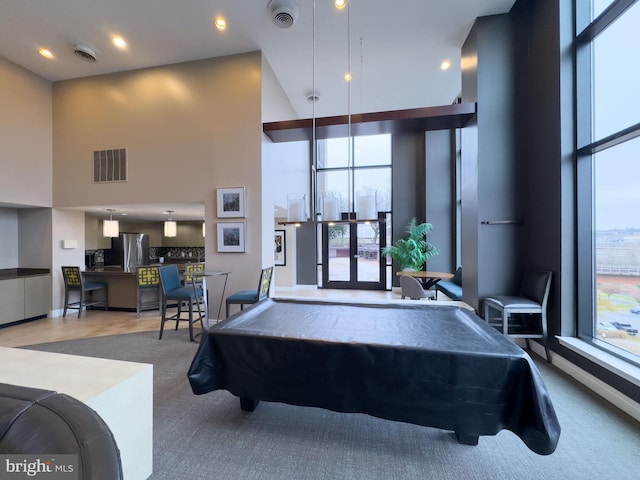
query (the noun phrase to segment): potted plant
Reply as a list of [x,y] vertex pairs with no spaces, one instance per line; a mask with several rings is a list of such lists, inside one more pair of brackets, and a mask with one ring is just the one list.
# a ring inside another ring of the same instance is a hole
[[382,251],[383,255],[389,255],[398,265],[403,270],[413,270],[418,271],[422,270],[426,262],[426,260],[438,254],[439,250],[433,245],[427,241],[427,235],[434,229],[430,223],[423,223],[417,224],[414,217],[408,224],[406,229],[407,237],[399,240],[393,245],[385,247]]

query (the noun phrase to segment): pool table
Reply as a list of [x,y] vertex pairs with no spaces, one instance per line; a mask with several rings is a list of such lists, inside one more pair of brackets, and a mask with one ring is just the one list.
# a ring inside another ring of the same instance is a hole
[[382,418],[454,431],[460,443],[475,445],[481,435],[494,435],[503,429],[513,431],[534,452],[545,455],[555,450],[560,434],[560,426],[549,395],[537,367],[526,352],[486,323],[472,311],[458,306],[420,304],[416,302],[394,303],[350,303],[270,298],[252,306],[209,329],[203,336],[188,373],[191,390],[197,395],[224,388],[239,398],[243,410],[253,410],[260,400],[323,408],[339,412],[358,412]]

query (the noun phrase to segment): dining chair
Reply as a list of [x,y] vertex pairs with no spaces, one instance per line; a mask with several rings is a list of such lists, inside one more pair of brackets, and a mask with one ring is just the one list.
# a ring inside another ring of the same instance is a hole
[[[161,312],[161,323],[159,335],[159,339],[162,339],[165,322],[168,320],[176,320],[175,330],[177,330],[180,321],[188,321],[190,341],[195,341],[193,329],[193,324],[199,320],[202,328],[204,331],[204,325],[203,321],[204,313],[201,308],[201,303],[203,300],[203,292],[201,288],[195,288],[191,285],[183,286],[176,264],[159,268],[161,291],[162,291]],[[177,302],[177,311],[175,315],[167,317],[167,310],[169,302]],[[188,305],[188,318],[181,318],[182,309],[185,304]],[[197,309],[198,313],[198,317],[194,317],[194,305]]]
[[403,299],[407,298],[414,300],[418,300],[423,298],[434,299],[437,293],[433,290],[425,290],[419,280],[409,275],[402,275],[399,279],[401,290],[401,298]]
[[[65,287],[63,317],[65,317],[68,309],[78,309],[78,318],[80,318],[83,310],[90,306],[101,306],[108,311],[108,284],[105,282],[93,281],[89,282],[85,280],[79,267],[75,266],[61,266]],[[103,291],[103,299],[95,299],[92,293],[97,291]],[[70,301],[71,292],[78,292],[80,298],[76,301]]]
[[[547,333],[547,305],[553,272],[532,269],[525,271],[519,296],[500,295],[484,298],[484,320],[501,330],[504,335],[511,338],[522,338],[526,339],[527,348],[530,348],[529,338],[540,338],[543,344],[547,361],[551,360],[549,354]],[[492,322],[490,315],[492,309],[500,313],[500,322]]]
[[138,266],[136,270],[137,290],[137,305],[136,312],[139,319],[140,313],[143,309],[160,309],[161,300],[159,266]]
[[239,291],[231,295],[226,298],[226,317],[229,317],[230,311],[230,306],[233,304],[239,304],[242,311],[244,305],[249,304],[253,304],[265,299],[268,298],[270,289],[271,281],[273,274],[273,266],[262,269],[257,290],[245,290]]

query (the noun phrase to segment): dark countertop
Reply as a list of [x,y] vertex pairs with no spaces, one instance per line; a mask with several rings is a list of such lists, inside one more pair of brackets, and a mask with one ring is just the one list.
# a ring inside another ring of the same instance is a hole
[[13,268],[9,269],[0,269],[0,280],[3,280],[21,278],[35,276],[47,275],[50,274],[50,269],[40,268]]
[[130,271],[124,271],[122,266],[99,266],[91,269],[87,269],[84,273],[86,275],[98,274],[101,275],[127,275],[127,276],[136,274],[136,270]]

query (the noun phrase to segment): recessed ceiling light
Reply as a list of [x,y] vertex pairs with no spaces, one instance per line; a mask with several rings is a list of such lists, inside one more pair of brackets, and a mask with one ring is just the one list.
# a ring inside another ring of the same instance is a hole
[[346,72],[348,73],[345,73],[344,78],[345,81],[350,82],[352,79],[352,74],[350,72]]
[[221,31],[223,31],[226,29],[227,25],[226,19],[223,17],[219,16],[215,18],[214,24],[217,29]]
[[127,47],[127,43],[126,42],[122,37],[118,36],[114,36],[112,39],[113,44],[118,48],[120,49],[124,49]]
[[449,60],[445,60],[441,63],[440,68],[442,70],[447,70],[451,67],[451,63]]
[[54,57],[53,53],[49,50],[45,48],[40,48],[38,51],[39,54],[44,57],[48,59],[52,59]]
[[341,10],[345,8],[347,4],[347,0],[335,0],[334,3],[335,8]]

